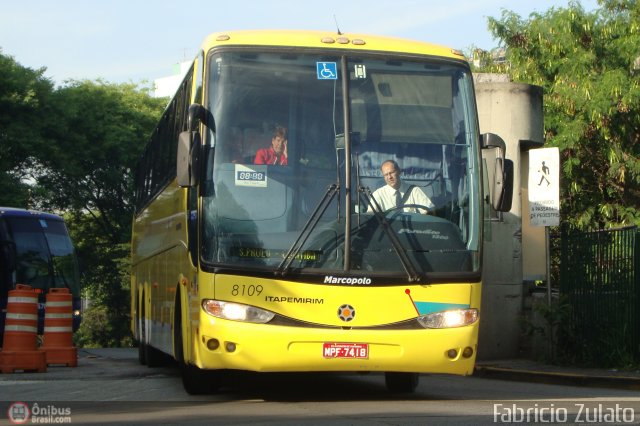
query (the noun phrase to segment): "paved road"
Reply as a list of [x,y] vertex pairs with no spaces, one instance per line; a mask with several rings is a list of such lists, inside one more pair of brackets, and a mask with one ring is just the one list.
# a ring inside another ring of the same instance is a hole
[[533,424],[543,420],[554,420],[558,423],[607,423],[607,414],[620,425],[627,421],[640,422],[640,396],[637,391],[512,382],[474,377],[423,376],[416,392],[410,395],[394,395],[387,392],[382,374],[247,374],[233,376],[216,395],[190,396],[183,391],[178,370],[172,367],[150,368],[138,365],[136,351],[132,349],[81,350],[78,368],[50,367],[46,373],[17,373],[0,375],[0,424],[12,424],[6,417],[11,414],[19,416],[24,407],[31,412],[30,425],[36,420],[54,422],[69,421],[73,424],[149,424],[300,425],[410,425],[435,424],[471,425],[516,422]]

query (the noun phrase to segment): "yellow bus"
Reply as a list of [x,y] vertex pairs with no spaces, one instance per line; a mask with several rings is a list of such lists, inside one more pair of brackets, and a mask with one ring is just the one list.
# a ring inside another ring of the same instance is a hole
[[[166,354],[179,361],[185,391],[194,394],[216,390],[225,371],[282,372],[383,372],[390,391],[413,392],[420,373],[472,374],[474,368],[480,311],[483,214],[486,210],[480,149],[498,147],[494,208],[509,210],[511,185],[504,161],[504,142],[494,134],[480,135],[471,72],[463,55],[455,50],[425,43],[377,36],[303,31],[242,31],[211,34],[206,40],[152,135],[138,166],[136,182],[136,210],[132,233],[131,324],[142,364],[157,365]],[[400,190],[391,204],[379,188]]]

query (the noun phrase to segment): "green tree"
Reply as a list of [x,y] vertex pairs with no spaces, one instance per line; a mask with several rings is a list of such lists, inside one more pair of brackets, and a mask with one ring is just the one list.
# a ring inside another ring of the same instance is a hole
[[489,28],[506,52],[506,62],[489,64],[483,70],[508,73],[513,80],[542,86],[544,90],[545,145],[560,148],[563,171],[561,191],[563,221],[582,228],[640,224],[640,3],[636,0],[600,0],[598,9],[587,13],[578,2],[570,2],[567,8],[552,8],[544,13],[533,13],[526,20],[511,11],[503,11],[501,19],[489,18]]
[[29,203],[30,187],[22,181],[30,177],[31,164],[36,147],[41,139],[40,135],[42,111],[53,91],[53,86],[50,80],[44,77],[45,68],[35,70],[21,66],[12,57],[3,55],[0,48],[0,193],[0,206],[27,207]]
[[18,207],[32,207],[64,213],[81,262],[83,291],[92,303],[78,337],[80,344],[109,346],[120,345],[128,341],[130,227],[133,211],[133,170],[144,146],[166,104],[166,99],[151,98],[148,89],[132,84],[111,84],[100,81],[72,81],[57,89],[44,75],[46,68],[34,70],[21,66],[11,57],[3,55],[0,50],[0,170],[0,204]]
[[[91,336],[100,336],[100,341],[90,343],[113,346],[122,344],[128,335],[129,295],[129,270],[128,265],[131,224],[133,213],[133,172],[147,140],[165,106],[166,99],[153,99],[146,89],[130,84],[111,84],[103,82],[75,81],[55,91],[45,113],[43,136],[44,142],[39,149],[37,183],[43,192],[41,206],[46,210],[65,210],[78,253],[83,274],[82,280],[86,295],[100,315],[96,316],[94,311],[87,312],[87,319],[107,317],[104,321],[87,321],[82,333],[85,340],[91,340]],[[107,327],[111,333],[99,333],[90,327]]]

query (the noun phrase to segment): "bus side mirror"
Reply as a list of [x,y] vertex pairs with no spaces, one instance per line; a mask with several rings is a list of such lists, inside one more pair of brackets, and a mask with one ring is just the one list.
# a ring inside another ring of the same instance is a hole
[[178,140],[176,169],[178,186],[183,187],[192,187],[198,185],[199,171],[199,164],[201,145],[201,140],[198,126],[206,121],[206,110],[202,105],[193,103],[189,107],[187,121],[187,130],[180,133]]
[[494,174],[494,178],[492,204],[494,210],[504,212],[510,211],[512,205],[513,183],[513,163],[511,160],[502,158],[496,158]]
[[176,170],[177,176],[177,184],[181,187],[192,187],[198,184],[200,148],[201,144],[200,139],[199,132],[195,131],[184,131],[179,134],[177,152],[177,166]]
[[513,191],[513,161],[505,159],[506,145],[501,137],[492,133],[486,133],[481,136],[481,149],[493,149],[497,148],[499,150],[496,156],[494,174],[494,181],[492,187],[492,195],[491,199],[494,210],[505,212],[511,210]]

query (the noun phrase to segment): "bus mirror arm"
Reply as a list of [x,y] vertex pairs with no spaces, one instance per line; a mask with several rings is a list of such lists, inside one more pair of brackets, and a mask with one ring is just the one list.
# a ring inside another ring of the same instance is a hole
[[189,106],[188,113],[188,120],[187,125],[189,130],[193,132],[197,131],[200,124],[206,122],[207,112],[205,108],[201,104],[194,103]]
[[491,133],[486,133],[481,135],[481,148],[484,149],[498,148],[498,153],[496,156],[494,174],[494,178],[492,194],[492,205],[495,211],[499,211],[506,212],[511,210],[513,191],[513,162],[505,157],[506,149],[506,145],[503,139],[498,135]]
[[498,135],[491,133],[486,133],[481,135],[481,149],[499,148],[503,157],[504,157],[504,152],[506,152],[506,145],[503,139]]

